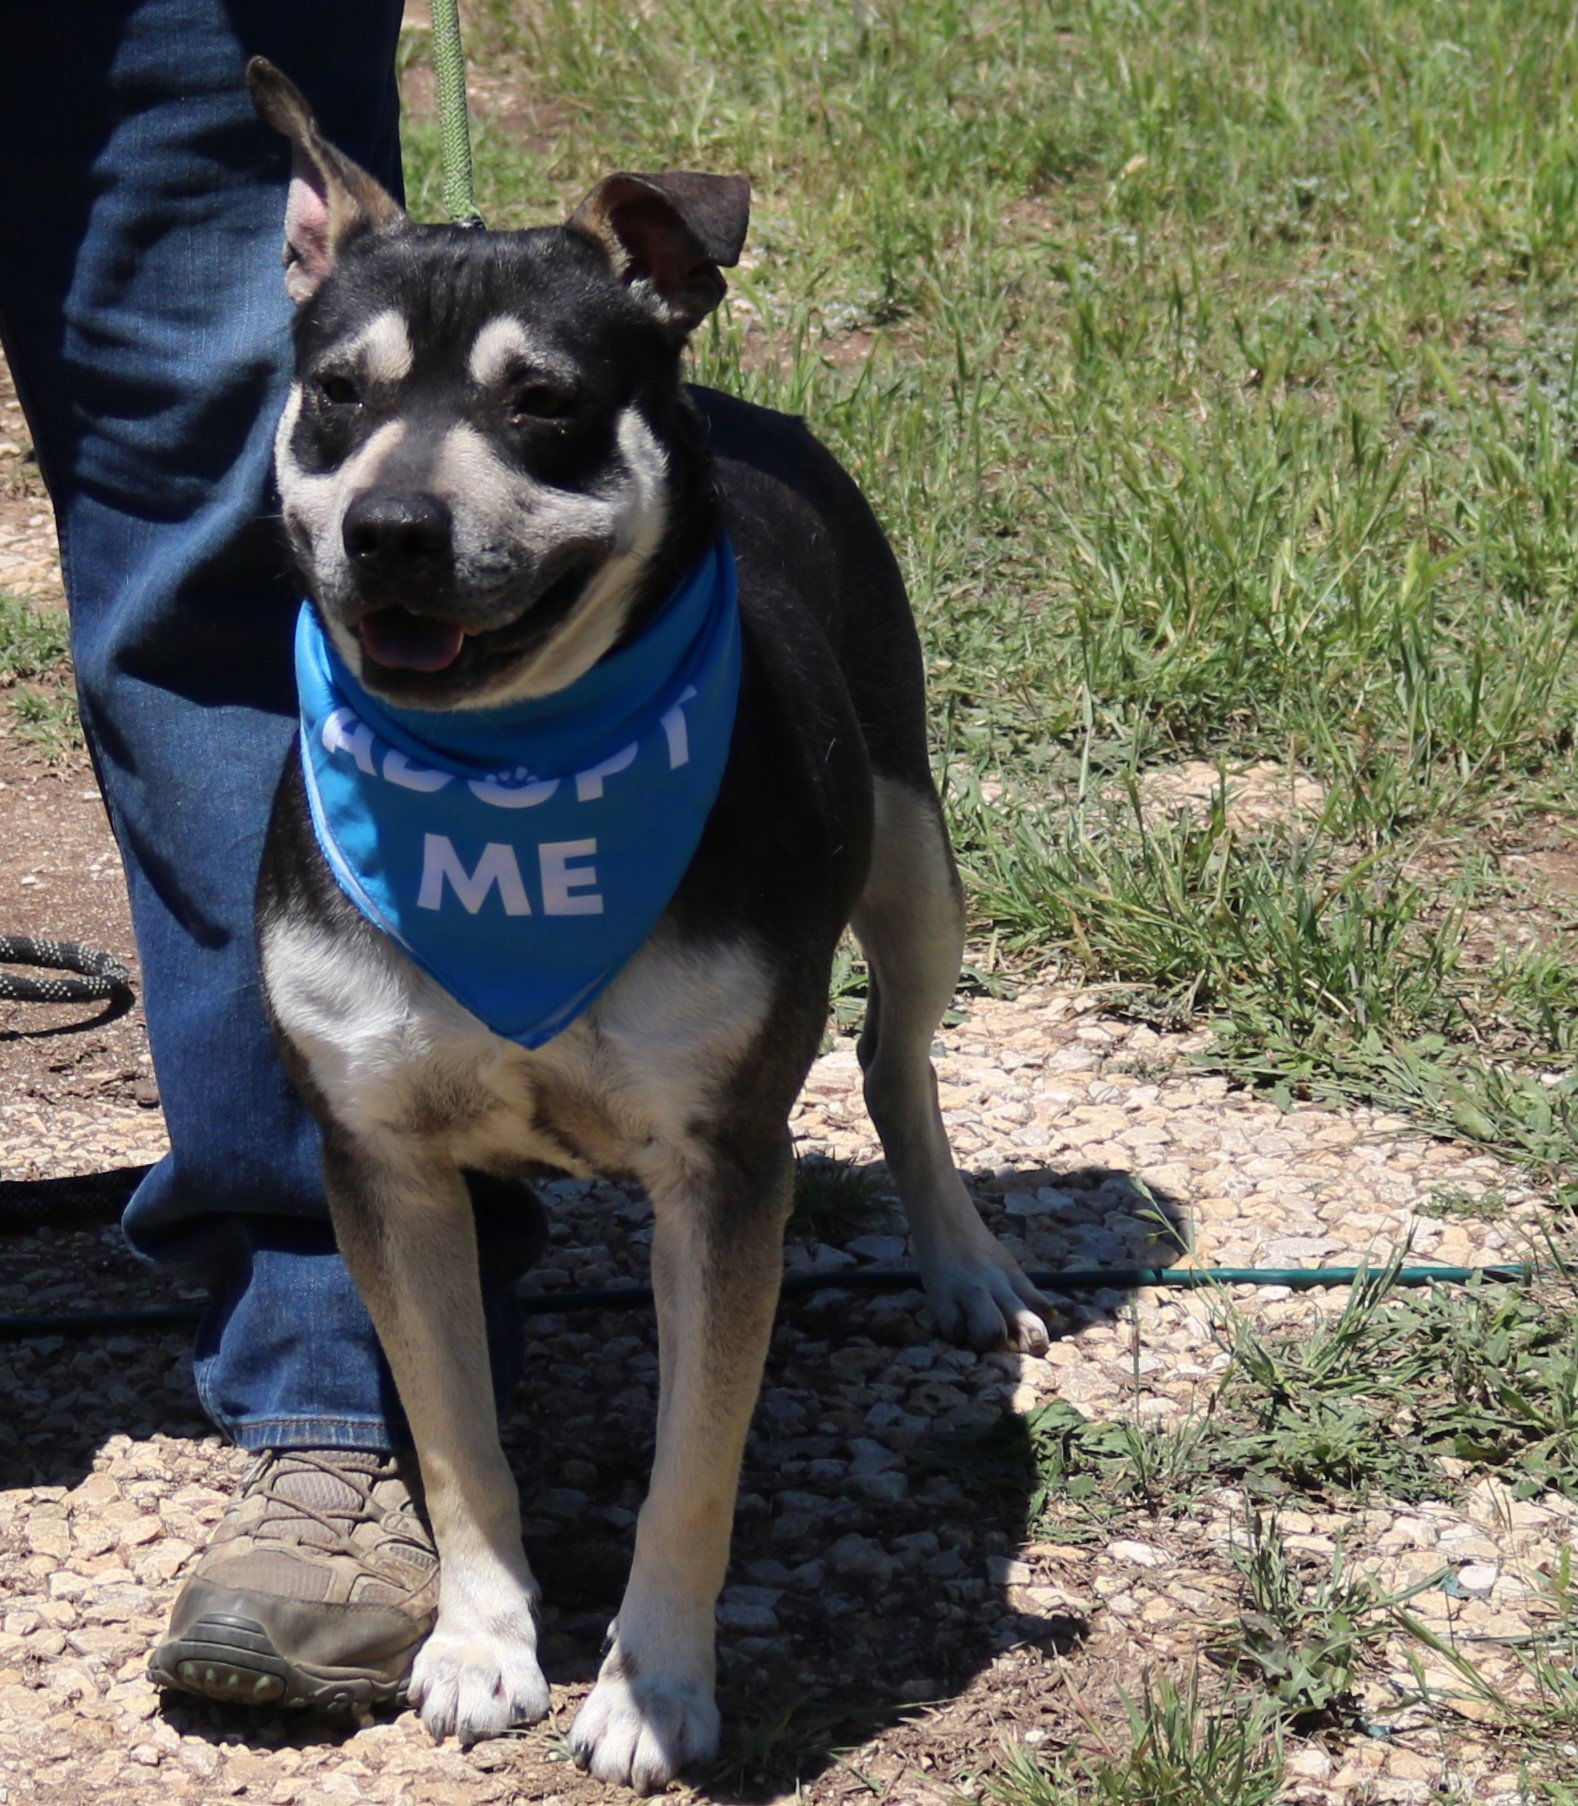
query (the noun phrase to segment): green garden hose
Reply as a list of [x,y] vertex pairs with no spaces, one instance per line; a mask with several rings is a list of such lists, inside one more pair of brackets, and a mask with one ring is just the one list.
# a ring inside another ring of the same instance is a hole
[[[1032,1271],[1027,1277],[1044,1291],[1066,1294],[1101,1290],[1188,1289],[1234,1285],[1285,1286],[1301,1290],[1349,1285],[1385,1272],[1381,1267],[1275,1268],[1197,1268],[1098,1267]],[[74,1313],[50,1316],[0,1316],[0,1341],[53,1336],[67,1337],[158,1330],[196,1324],[203,1314],[199,1307],[170,1307],[110,1313]],[[653,1301],[650,1286],[630,1285],[591,1291],[522,1294],[516,1302],[525,1316],[603,1309],[647,1308]],[[789,1275],[780,1289],[786,1298],[834,1290],[889,1291],[920,1288],[921,1277],[912,1270],[868,1269],[851,1272]],[[1530,1262],[1476,1267],[1408,1266],[1387,1275],[1392,1285],[1461,1284],[1478,1279],[1502,1283],[1529,1277],[1535,1270]]]

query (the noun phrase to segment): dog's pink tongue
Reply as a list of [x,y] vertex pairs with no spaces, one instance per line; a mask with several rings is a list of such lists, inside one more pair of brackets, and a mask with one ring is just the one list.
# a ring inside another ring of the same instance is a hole
[[386,608],[364,617],[357,626],[367,656],[382,666],[427,671],[443,670],[458,657],[465,637],[461,628],[422,617],[402,608]]

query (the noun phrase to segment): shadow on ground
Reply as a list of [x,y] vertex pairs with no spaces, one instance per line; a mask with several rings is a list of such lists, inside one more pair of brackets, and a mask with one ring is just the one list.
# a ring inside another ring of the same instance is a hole
[[[783,1301],[745,1465],[719,1647],[725,1750],[702,1790],[716,1799],[759,1799],[814,1779],[851,1747],[962,1691],[1007,1650],[1062,1656],[1079,1647],[1088,1627],[1074,1610],[1019,1610],[1007,1595],[1008,1563],[1031,1534],[1036,1477],[1023,1417],[1009,1410],[1022,1361],[1009,1353],[981,1356],[941,1343],[917,1292],[864,1293],[841,1287]],[[529,1322],[527,1377],[505,1417],[504,1440],[521,1487],[526,1543],[544,1592],[543,1662],[557,1690],[589,1685],[630,1564],[635,1520],[650,1464],[657,1377],[656,1331],[649,1312],[544,1316]],[[0,1381],[14,1402],[12,1442],[0,1438],[0,1486],[76,1484],[108,1436],[204,1435],[186,1368],[185,1336],[0,1345]],[[1146,1192],[1123,1172],[1011,1167],[966,1176],[986,1215],[1034,1267],[1166,1262],[1187,1237],[1176,1201]],[[82,1244],[71,1310],[125,1303],[123,1261],[147,1290],[147,1278],[102,1230],[0,1243],[0,1271],[16,1284],[18,1256],[31,1248],[60,1270],[64,1243]],[[171,1697],[164,1711],[177,1730],[255,1748],[344,1740],[355,1728],[224,1709]],[[877,1229],[893,1226],[880,1167],[821,1174],[848,1208],[838,1239],[861,1237],[859,1200],[867,1199]],[[1060,1335],[1115,1313],[1122,1294],[1109,1290],[1061,1299]],[[801,1272],[823,1260],[815,1231],[798,1228],[790,1243]]]

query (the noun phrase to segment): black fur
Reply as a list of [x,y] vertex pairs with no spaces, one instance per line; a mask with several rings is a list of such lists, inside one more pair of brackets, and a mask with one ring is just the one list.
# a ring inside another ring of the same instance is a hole
[[[568,489],[605,481],[617,411],[634,403],[668,455],[671,523],[624,628],[628,640],[724,524],[737,554],[743,634],[742,688],[725,781],[692,865],[671,903],[666,924],[699,944],[743,936],[775,962],[772,1024],[757,1057],[782,1070],[757,1073],[746,1094],[787,1112],[816,1050],[832,954],[864,879],[870,850],[872,771],[901,780],[929,798],[921,652],[893,553],[856,485],[799,420],[680,382],[677,351],[650,313],[614,279],[598,247],[567,228],[485,236],[450,228],[398,227],[354,240],[333,280],[301,310],[298,367],[307,399],[290,444],[304,470],[331,469],[379,424],[376,407],[359,422],[335,422],[336,406],[315,393],[336,345],[391,307],[405,318],[418,356],[397,404],[413,441],[461,416],[537,478]],[[510,313],[526,317],[576,401],[563,416],[511,424],[495,399],[467,401],[466,351],[487,320]],[[312,835],[294,761],[282,789],[263,870],[259,908],[315,916],[343,934],[374,934],[329,876]],[[442,693],[459,678],[412,676],[412,689]]]
[[[928,1051],[957,974],[964,916],[927,759],[921,652],[894,557],[858,488],[798,421],[680,381],[683,334],[716,301],[745,227],[746,184],[697,174],[609,177],[564,227],[497,236],[409,225],[359,172],[338,172],[294,89],[266,68],[254,77],[297,152],[298,183],[321,184],[328,209],[292,188],[300,406],[280,460],[282,505],[326,627],[385,701],[429,708],[466,706],[570,681],[604,647],[629,641],[724,527],[737,554],[743,671],[727,767],[705,830],[646,952],[576,1025],[535,1054],[502,1061],[398,965],[332,877],[312,831],[297,757],[277,797],[258,891],[266,989],[287,1064],[324,1127],[330,1203],[346,1257],[385,1337],[428,1479],[443,1572],[439,1622],[413,1668],[412,1694],[434,1734],[489,1735],[547,1712],[513,1486],[488,1412],[481,1302],[460,1161],[506,1179],[550,1156],[578,1169],[632,1166],[655,1197],[652,1267],[663,1367],[658,1456],[610,1656],[570,1735],[575,1759],[601,1777],[651,1791],[716,1748],[711,1634],[741,1453],[771,1330],[793,1174],[788,1118],[819,1043],[834,948],[853,915],[874,969],[863,1051],[867,1098],[907,1212],[927,1292],[944,1330],[984,1346],[1044,1347],[1047,1306],[980,1222],[949,1154]],[[296,1007],[303,1032],[326,1043],[312,1072],[282,1025]],[[368,1011],[388,1008],[391,1042],[367,1058]]]

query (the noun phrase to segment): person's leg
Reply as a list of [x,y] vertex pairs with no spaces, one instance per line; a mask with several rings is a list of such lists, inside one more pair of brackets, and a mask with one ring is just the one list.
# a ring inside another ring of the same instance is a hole
[[250,907],[263,825],[294,721],[289,626],[298,602],[267,512],[271,434],[287,378],[289,312],[279,268],[286,149],[254,119],[242,76],[248,55],[265,53],[303,85],[331,136],[399,193],[398,106],[393,71],[399,0],[100,0],[0,1],[0,327],[54,501],[61,533],[82,717],[126,867],[144,979],[144,1005],[173,1150],[141,1186],[125,1218],[131,1244],[153,1260],[202,1259],[215,1278],[215,1303],[199,1338],[198,1385],[209,1413],[243,1445],[386,1449],[405,1435],[374,1333],[328,1233],[315,1132],[274,1059],[260,1011]]
[[[153,1261],[202,1260],[215,1294],[199,1339],[198,1388],[214,1420],[259,1454],[234,1505],[182,1590],[150,1669],[157,1680],[241,1703],[371,1703],[400,1698],[414,1651],[432,1621],[435,1559],[410,1461],[386,1452],[408,1440],[371,1322],[333,1245],[322,1196],[317,1135],[275,1062],[261,1013],[251,925],[252,896],[269,803],[295,723],[289,630],[298,601],[267,514],[271,431],[287,381],[290,317],[279,268],[287,152],[254,118],[242,77],[248,55],[265,53],[305,87],[331,135],[399,192],[394,56],[400,0],[0,0],[0,330],[58,514],[83,724],[127,871],[151,1043],[173,1150],[140,1188],[125,1217],[131,1244]],[[519,1327],[507,1283],[530,1256],[533,1227],[505,1203],[487,1261],[500,1395],[517,1369]]]

